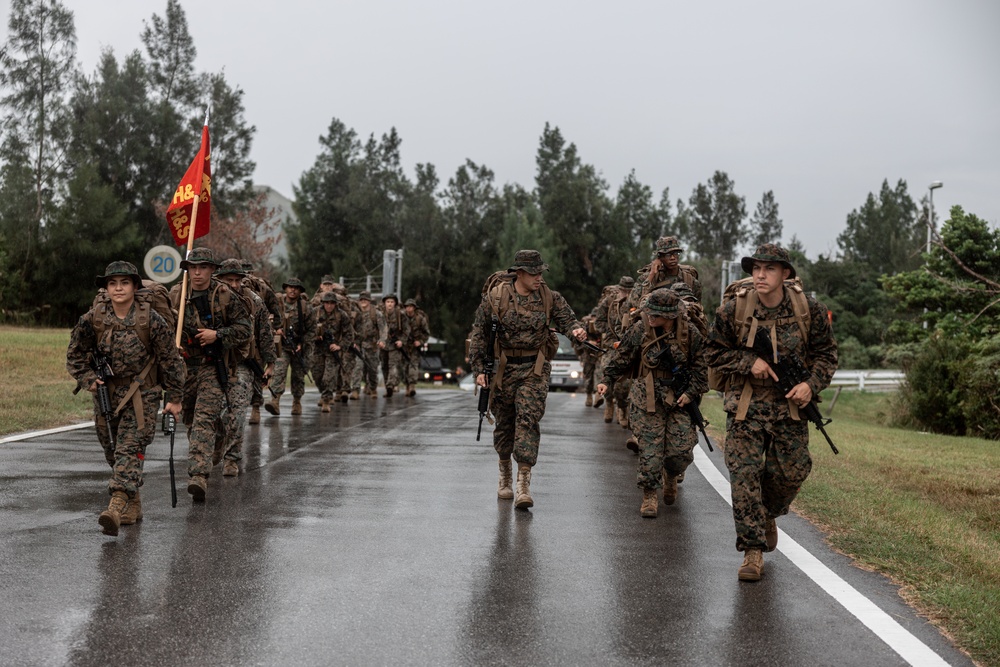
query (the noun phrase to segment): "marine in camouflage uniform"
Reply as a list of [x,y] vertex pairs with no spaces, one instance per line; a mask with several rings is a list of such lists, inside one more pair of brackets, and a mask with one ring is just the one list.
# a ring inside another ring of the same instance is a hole
[[[142,520],[140,489],[143,483],[142,469],[145,452],[155,433],[160,397],[165,392],[165,413],[180,414],[185,372],[184,364],[173,341],[173,332],[163,318],[148,304],[148,348],[136,327],[138,312],[133,292],[142,282],[134,265],[123,260],[108,264],[104,275],[96,277],[96,285],[108,290],[110,306],[90,310],[82,316],[73,330],[67,352],[67,369],[77,382],[77,388],[94,392],[94,419],[98,437],[112,472],[108,487],[111,498],[108,509],[102,513],[99,522],[106,534],[117,535],[119,526]],[[113,374],[109,384],[110,404],[116,412],[109,425],[100,411],[97,399],[98,378],[90,363],[95,352],[106,356]],[[117,435],[113,446],[109,433],[109,428]],[[97,330],[104,331],[98,340]]]
[[409,335],[409,321],[402,309],[398,305],[398,300],[394,294],[384,295],[382,300],[384,317],[386,324],[386,333],[379,343],[379,347],[383,354],[382,363],[387,399],[392,396],[401,380],[405,379],[403,375],[408,358],[408,351],[405,346]]
[[[240,261],[246,274],[244,284],[257,294],[263,302],[269,315],[272,332],[280,326],[282,313],[278,297],[269,283],[260,276],[253,275],[254,267],[251,261],[245,259]],[[254,376],[252,387],[251,405],[252,409],[248,424],[258,424],[260,419],[260,408],[263,404],[263,385],[261,380]],[[272,339],[272,348],[275,344]]]
[[429,321],[426,313],[418,308],[415,299],[409,298],[404,305],[404,311],[408,319],[409,329],[406,346],[408,353],[405,370],[406,377],[407,395],[411,397],[415,396],[415,387],[420,374],[420,366],[422,355],[421,349],[428,341],[430,336],[429,329]]
[[358,303],[358,312],[355,322],[355,341],[359,347],[367,363],[357,362],[352,373],[352,396],[358,394],[361,390],[361,382],[365,382],[365,392],[373,398],[377,396],[379,356],[378,342],[387,336],[384,314],[372,304],[371,295],[368,291],[363,291],[359,294]]
[[[235,377],[240,348],[247,344],[252,334],[250,315],[243,301],[226,285],[211,275],[220,265],[209,248],[193,248],[180,266],[189,273],[188,292],[184,297],[182,351],[187,367],[187,377],[184,390],[183,415],[189,438],[188,469],[189,478],[188,491],[196,502],[204,501],[207,490],[207,479],[212,469],[217,427],[229,400],[210,350],[216,341],[221,342],[221,355],[225,363],[224,382],[230,387]],[[180,311],[182,285],[175,285],[170,293],[173,306]],[[196,303],[202,296],[206,297],[209,313],[199,313]]]
[[696,298],[701,299],[702,288],[695,268],[690,266],[679,264],[679,258],[683,251],[677,238],[672,236],[662,237],[656,241],[650,264],[643,267],[639,270],[639,278],[631,292],[627,304],[628,310],[637,308],[642,298],[655,289],[662,287],[668,287],[677,282],[684,282],[688,284]]
[[[581,362],[584,382],[584,389],[586,393],[586,406],[590,407],[593,403],[593,396],[595,385],[595,373],[599,355],[584,345],[579,345],[579,349],[575,349]],[[588,341],[600,348],[600,335],[594,326],[595,316],[591,313],[584,317],[582,321],[586,327]]]
[[[599,378],[603,371],[603,366],[610,357],[607,353],[615,348],[623,333],[623,318],[628,311],[627,300],[636,282],[631,276],[622,276],[618,284],[603,297],[595,312],[595,326],[601,334],[603,348],[607,351],[602,357],[597,371]],[[616,403],[622,410],[626,406],[631,385],[631,378],[623,377],[612,383],[608,383],[609,389],[605,395],[599,396],[597,406],[607,400],[604,417],[605,423],[613,421]],[[638,451],[637,441],[633,438],[629,438],[627,444],[632,451]]]
[[[742,259],[743,270],[752,274],[758,302],[748,322],[735,322],[736,299],[727,300],[720,307],[710,333],[707,355],[712,370],[729,377],[724,399],[727,421],[725,460],[730,473],[737,549],[746,555],[738,573],[740,580],[755,581],[760,579],[763,566],[762,552],[772,550],[777,542],[776,518],[785,514],[811,469],[811,458],[808,449],[808,422],[799,416],[798,407],[805,406],[829,385],[837,365],[837,347],[824,306],[807,296],[808,316],[806,341],[796,318],[790,292],[782,281],[796,276],[786,250],[774,244],[763,244],[753,255]],[[796,353],[811,371],[811,377],[784,396],[774,386],[772,370],[767,360],[759,358],[748,346],[748,333],[761,328],[768,329],[780,355]]]
[[289,278],[282,286],[284,295],[280,302],[282,306],[282,324],[275,332],[282,338],[281,351],[275,363],[275,375],[271,382],[273,397],[271,401],[265,404],[265,409],[272,415],[280,415],[280,399],[284,391],[289,368],[291,368],[291,384],[293,399],[292,415],[298,415],[302,413],[301,400],[305,390],[305,376],[309,368],[309,355],[311,342],[315,339],[315,321],[312,308],[303,295],[305,289],[299,278]]
[[[338,295],[331,291],[321,294],[321,308],[316,314],[315,347],[313,369],[313,379],[321,391],[322,412],[330,412],[330,404],[334,399],[336,391],[342,386],[342,377],[346,372],[344,361],[350,355],[348,348],[354,343],[354,333],[350,315],[340,308]],[[347,392],[341,392],[342,400],[347,402]]]
[[707,340],[708,336],[708,323],[702,305],[689,286],[683,282],[678,282],[669,287],[676,293],[685,304],[685,312],[689,321],[697,328],[703,339]]
[[242,458],[242,448],[247,412],[252,397],[254,382],[259,382],[263,387],[273,374],[276,357],[270,315],[262,299],[243,282],[246,275],[239,259],[226,259],[215,275],[229,286],[233,293],[241,296],[249,307],[252,335],[246,346],[241,349],[241,357],[236,367],[236,375],[228,393],[231,408],[224,413],[217,436],[216,449],[213,461],[223,460],[223,476],[236,476],[240,473],[239,462]]
[[[553,350],[550,323],[559,331],[578,340],[586,340],[586,330],[564,298],[544,284],[541,273],[548,268],[536,250],[519,250],[509,271],[517,273],[512,281],[502,281],[485,294],[477,310],[470,340],[470,365],[479,386],[486,386],[486,374],[493,371],[486,366],[488,338],[493,316],[498,317],[499,327],[494,352],[498,367],[491,386],[490,406],[495,418],[494,447],[499,457],[500,479],[497,493],[500,498],[514,498],[516,508],[527,508],[533,505],[530,490],[531,469],[537,462],[540,434],[539,423],[544,413],[551,371],[548,358]],[[512,458],[518,465],[516,495],[511,488]]]
[[[684,406],[698,401],[707,388],[707,367],[704,354],[704,341],[697,329],[689,324],[684,315],[684,306],[676,294],[665,288],[658,288],[645,298],[640,307],[646,317],[634,322],[623,334],[617,350],[609,355],[598,391],[604,394],[609,383],[629,374],[633,376],[630,397],[630,422],[637,439],[639,452],[638,485],[643,491],[643,500],[640,512],[643,517],[656,517],[658,510],[657,491],[662,485],[665,505],[673,505],[677,496],[677,480],[693,460],[693,450],[697,442],[697,432]],[[690,379],[679,396],[675,388],[679,369],[684,369]],[[656,356],[672,356],[673,365]]]

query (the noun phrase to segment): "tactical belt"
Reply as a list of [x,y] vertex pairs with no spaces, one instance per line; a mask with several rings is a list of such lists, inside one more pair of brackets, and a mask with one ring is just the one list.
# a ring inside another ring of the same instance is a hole
[[[494,379],[493,388],[498,389],[502,388],[502,381],[507,364],[519,364],[534,363],[534,367],[533,371],[535,375],[541,375],[544,367],[545,358],[540,353],[540,349],[521,349],[499,348],[499,362],[497,372]],[[508,356],[520,351],[523,354],[516,356]]]
[[[646,409],[647,413],[651,414],[655,413],[655,384],[668,384],[673,378],[673,373],[663,369],[650,369],[645,376],[644,381],[646,392]],[[667,395],[665,403],[667,407],[673,405],[675,398],[672,389],[669,389]]]
[[535,355],[525,356],[521,356],[507,357],[507,364],[519,364],[532,363],[536,361],[538,355],[536,353]]

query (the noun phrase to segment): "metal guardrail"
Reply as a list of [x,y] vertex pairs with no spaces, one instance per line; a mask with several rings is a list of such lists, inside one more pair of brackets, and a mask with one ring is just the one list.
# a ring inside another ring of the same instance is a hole
[[859,390],[881,390],[885,391],[897,389],[905,378],[905,374],[898,370],[837,370],[830,385],[836,387],[855,388]]

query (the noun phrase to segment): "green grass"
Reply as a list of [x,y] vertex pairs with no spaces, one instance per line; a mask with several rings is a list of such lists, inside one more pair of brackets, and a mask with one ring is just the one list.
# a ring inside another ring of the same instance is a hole
[[0,395],[0,436],[22,431],[54,427],[92,419],[92,396],[87,392],[81,392],[75,396],[71,394],[76,384],[65,369],[65,358],[70,329],[39,329],[2,326],[0,330],[0,386],[4,387]]
[[[819,434],[810,426],[813,470],[792,508],[824,529],[832,546],[855,559],[863,567],[882,572],[901,585],[903,596],[942,629],[983,665],[1000,665],[1000,554],[1000,442],[929,434],[884,426],[894,410],[892,395],[843,391],[832,412],[834,421],[827,429],[841,453],[835,457]],[[723,437],[725,420],[720,398],[707,397],[702,408],[713,425],[713,436]],[[833,391],[825,392],[821,408],[828,414]]]

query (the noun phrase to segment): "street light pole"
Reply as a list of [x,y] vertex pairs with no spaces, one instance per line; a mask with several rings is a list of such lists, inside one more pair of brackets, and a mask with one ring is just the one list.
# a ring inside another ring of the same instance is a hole
[[[943,187],[943,181],[933,181],[929,186],[929,209],[927,225],[927,232],[926,253],[929,259],[931,250],[932,232],[934,225],[934,217],[933,194],[934,190]],[[925,318],[923,324],[924,329],[928,329],[928,323],[926,317],[928,310],[925,306],[924,310]]]
[[934,217],[933,194],[934,190],[943,187],[943,181],[933,181],[929,186],[929,210],[928,227],[926,251],[929,255],[931,251],[932,230],[934,226]]

